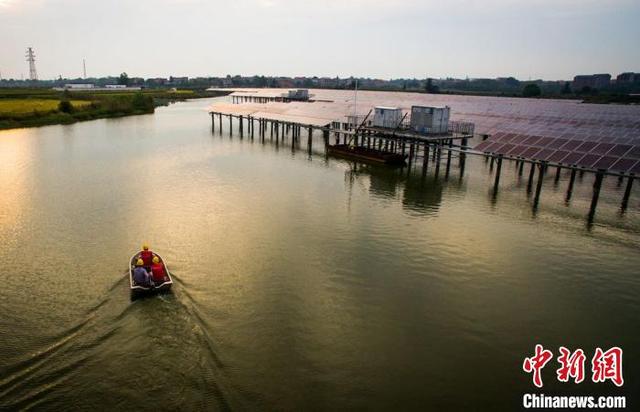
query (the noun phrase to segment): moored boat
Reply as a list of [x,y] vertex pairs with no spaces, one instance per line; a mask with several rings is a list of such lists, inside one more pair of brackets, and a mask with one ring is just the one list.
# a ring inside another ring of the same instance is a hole
[[167,293],[171,288],[173,284],[170,272],[165,261],[163,260],[161,256],[154,252],[154,256],[157,256],[160,261],[164,266],[165,270],[165,275],[163,281],[152,286],[145,286],[138,284],[134,281],[133,272],[136,263],[140,256],[140,251],[131,257],[129,271],[130,280],[131,298],[134,299],[142,296],[163,293]]
[[327,146],[328,153],[334,155],[342,157],[376,163],[391,165],[401,165],[405,164],[406,155],[384,151],[376,149],[357,146],[352,146],[345,144],[336,144]]

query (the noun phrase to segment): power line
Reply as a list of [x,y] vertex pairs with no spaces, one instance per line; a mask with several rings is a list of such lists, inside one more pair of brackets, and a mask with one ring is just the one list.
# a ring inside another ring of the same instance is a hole
[[24,56],[28,59],[25,61],[29,62],[29,68],[30,72],[29,75],[29,79],[33,81],[38,80],[37,75],[37,73],[35,63],[35,54],[32,47],[28,47],[27,49],[26,56]]

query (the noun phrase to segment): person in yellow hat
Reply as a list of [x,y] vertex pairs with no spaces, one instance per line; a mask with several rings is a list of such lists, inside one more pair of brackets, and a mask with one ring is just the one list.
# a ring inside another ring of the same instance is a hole
[[152,286],[152,281],[151,276],[144,267],[144,263],[143,259],[139,258],[136,262],[135,267],[133,271],[133,279],[136,285],[147,287]]
[[154,254],[153,253],[149,248],[148,244],[144,243],[142,247],[142,251],[140,253],[140,257],[143,261],[144,262],[144,266],[148,269],[151,267]]
[[156,284],[161,283],[165,281],[166,273],[165,268],[163,264],[160,260],[158,256],[154,256],[152,259],[151,271],[152,275],[152,279]]

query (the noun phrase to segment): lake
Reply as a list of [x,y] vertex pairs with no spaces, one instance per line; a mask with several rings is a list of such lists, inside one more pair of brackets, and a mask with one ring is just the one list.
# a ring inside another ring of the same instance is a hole
[[[298,149],[285,142],[253,140],[211,130],[207,99],[175,104],[149,115],[0,132],[0,409],[285,409],[519,409],[524,393],[580,395],[626,394],[631,408],[640,389],[640,191],[636,183],[627,212],[618,210],[624,187],[607,177],[593,225],[587,222],[593,175],[578,178],[571,203],[565,204],[566,176],[557,184],[547,178],[537,212],[526,192],[526,175],[519,180],[513,163],[504,163],[499,194],[492,196],[493,177],[484,158],[469,156],[462,178],[455,159],[449,179],[416,170],[390,169],[325,157],[321,135],[316,136],[311,154],[306,151],[306,132]],[[625,385],[619,389],[610,383],[561,384],[555,380],[556,360],[543,370],[544,390],[536,390],[521,364],[532,353],[537,342],[556,352],[559,346],[584,349],[588,362],[596,347],[623,347]],[[128,260],[144,241],[163,256],[176,280],[172,294],[133,301],[129,299]]]

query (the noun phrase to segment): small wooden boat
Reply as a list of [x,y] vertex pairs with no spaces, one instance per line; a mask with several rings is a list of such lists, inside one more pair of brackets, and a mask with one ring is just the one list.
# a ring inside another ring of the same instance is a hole
[[407,155],[404,155],[380,150],[376,149],[357,146],[352,146],[345,144],[336,144],[327,146],[328,153],[334,155],[342,157],[380,164],[395,165],[404,165]]
[[133,275],[133,270],[135,269],[135,265],[140,256],[140,251],[131,257],[130,262],[130,271],[129,269],[130,280],[131,298],[134,299],[144,296],[162,293],[167,293],[171,289],[173,282],[168,268],[161,256],[154,252],[154,256],[157,256],[164,265],[165,271],[165,277],[163,282],[152,286],[145,286],[137,284],[134,280]]

